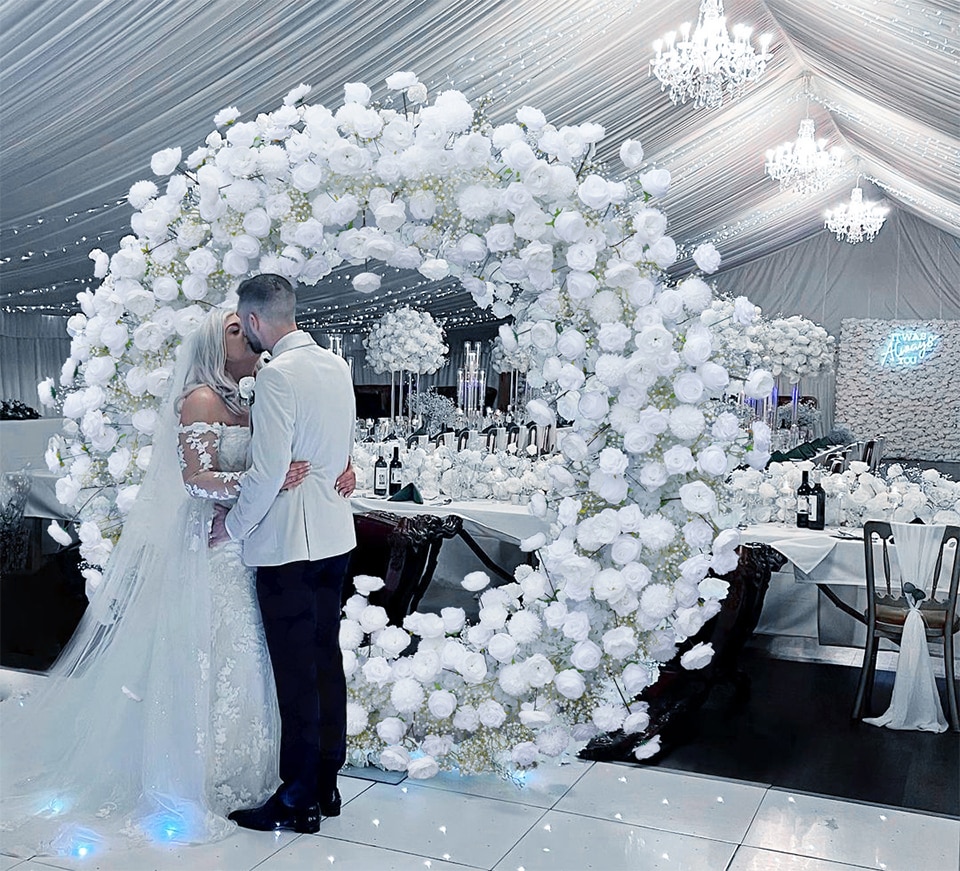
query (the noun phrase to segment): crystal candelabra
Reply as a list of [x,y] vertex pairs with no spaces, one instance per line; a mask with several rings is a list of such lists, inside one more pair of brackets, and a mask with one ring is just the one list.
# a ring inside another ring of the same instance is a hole
[[862,192],[859,183],[852,191],[850,202],[840,205],[826,213],[825,227],[835,234],[838,240],[856,244],[866,239],[870,242],[874,239],[884,223],[888,210],[878,204],[863,201]]
[[781,190],[792,190],[800,194],[812,193],[821,190],[834,180],[842,169],[843,161],[842,151],[837,148],[826,150],[826,140],[816,141],[815,136],[815,125],[813,119],[807,117],[801,121],[798,138],[795,142],[785,143],[766,154],[765,172],[780,183]]
[[481,342],[464,342],[464,366],[458,369],[457,378],[457,386],[458,408],[466,414],[468,421],[475,421],[482,415],[486,392],[486,373],[481,367]]
[[651,71],[661,83],[661,89],[670,88],[669,97],[675,105],[692,99],[698,107],[718,108],[722,105],[724,90],[731,99],[737,99],[749,84],[761,76],[771,55],[768,51],[771,38],[768,34],[760,38],[760,53],[756,54],[750,43],[751,28],[736,24],[732,29],[733,40],[728,34],[721,0],[701,0],[698,23],[691,35],[689,22],[681,25],[679,41],[675,32],[668,33],[663,39],[653,42],[657,57],[650,61]]

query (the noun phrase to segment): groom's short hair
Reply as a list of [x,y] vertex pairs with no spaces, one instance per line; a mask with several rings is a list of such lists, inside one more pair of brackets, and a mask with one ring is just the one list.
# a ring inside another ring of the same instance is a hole
[[255,312],[263,319],[275,323],[291,323],[295,321],[296,309],[296,295],[291,284],[285,277],[275,274],[261,274],[242,281],[238,289],[238,310],[243,309]]

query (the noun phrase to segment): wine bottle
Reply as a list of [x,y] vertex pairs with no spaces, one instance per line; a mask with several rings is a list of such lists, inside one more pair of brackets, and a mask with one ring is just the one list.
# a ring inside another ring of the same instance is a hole
[[375,463],[374,468],[374,495],[378,497],[386,497],[388,488],[388,468],[386,462],[381,454]]
[[802,528],[809,528],[809,518],[811,510],[811,497],[812,489],[809,484],[809,474],[806,470],[802,472],[802,481],[796,492],[796,503],[797,527]]
[[825,526],[825,513],[826,493],[820,482],[820,475],[816,471],[813,478],[814,482],[812,486],[809,498],[810,509],[808,519],[808,526],[810,529],[823,530]]
[[402,471],[403,467],[399,457],[399,447],[395,445],[393,456],[389,464],[389,495],[394,495],[402,488]]

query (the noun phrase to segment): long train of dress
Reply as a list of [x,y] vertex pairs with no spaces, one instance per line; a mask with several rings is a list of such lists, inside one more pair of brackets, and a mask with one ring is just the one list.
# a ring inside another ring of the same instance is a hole
[[[168,484],[166,497],[138,499],[108,568],[80,626],[41,690],[26,699],[11,698],[0,705],[3,739],[0,751],[0,838],[4,852],[19,855],[54,853],[82,856],[153,841],[195,843],[222,838],[235,828],[225,815],[235,808],[259,803],[277,786],[279,723],[272,674],[256,600],[253,572],[242,565],[239,546],[231,543],[210,551],[205,544],[214,502],[177,496]],[[214,425],[219,469],[243,470],[249,436],[245,427]]]

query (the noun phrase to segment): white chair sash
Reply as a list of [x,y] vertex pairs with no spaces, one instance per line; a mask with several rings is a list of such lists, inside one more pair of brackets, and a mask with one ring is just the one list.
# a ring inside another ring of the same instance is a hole
[[[919,604],[912,597],[908,597],[910,609],[905,621],[900,641],[900,651],[890,707],[878,718],[866,718],[863,722],[898,730],[916,730],[942,732],[947,728],[937,688]],[[945,526],[893,523],[892,528],[902,583],[909,583],[929,593]]]

